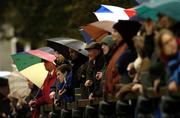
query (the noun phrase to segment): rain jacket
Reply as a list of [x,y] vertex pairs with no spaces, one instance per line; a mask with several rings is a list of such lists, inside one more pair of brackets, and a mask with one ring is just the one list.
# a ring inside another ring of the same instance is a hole
[[50,87],[52,86],[56,79],[56,71],[54,70],[52,75],[48,74],[43,84],[42,91],[42,96],[37,99],[36,101],[36,105],[39,106],[46,104],[51,104],[52,102],[52,101],[49,96],[50,92]]
[[120,76],[117,69],[117,65],[116,64],[119,58],[125,50],[127,47],[127,45],[125,43],[121,42],[115,50],[110,60],[109,61],[109,62],[106,68],[105,77],[106,77],[105,84],[105,89],[106,93],[112,93],[114,88],[115,84],[119,83],[120,79]]
[[179,81],[180,75],[180,51],[178,51],[176,55],[169,59],[168,64],[168,70],[170,78],[170,81],[174,81],[178,84],[176,85],[180,85],[180,79]]

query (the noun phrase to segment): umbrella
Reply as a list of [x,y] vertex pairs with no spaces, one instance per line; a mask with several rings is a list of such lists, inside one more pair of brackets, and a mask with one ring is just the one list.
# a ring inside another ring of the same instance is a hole
[[45,70],[44,63],[40,62],[42,63],[35,64],[19,72],[23,75],[33,83],[40,88],[41,88],[48,73],[49,72]]
[[107,5],[101,5],[101,7],[95,12],[94,13],[99,21],[103,21],[106,20],[111,21],[118,22],[118,20],[129,20],[130,17],[134,16],[134,14],[131,14],[134,12],[125,12],[127,11],[123,8],[115,6]]
[[135,1],[139,4],[145,3],[143,2],[149,2],[151,0],[137,0]]
[[99,41],[105,36],[109,34],[109,32],[112,32],[113,30],[113,25],[116,23],[112,21],[96,21],[98,22],[94,22],[80,27],[88,34],[90,35],[88,36],[91,36],[93,40],[98,41]]
[[38,57],[32,55],[24,52],[25,53],[19,53],[12,55],[11,55],[14,62],[18,70],[20,71],[34,64],[40,63],[42,59]]
[[[31,81],[40,88],[41,88],[41,87],[44,82],[45,77],[46,77],[48,72],[46,71],[44,67],[44,63],[42,63],[42,59],[44,59],[51,62],[55,60],[55,56],[46,52],[45,52],[38,50],[30,50],[30,51],[19,53],[12,55],[12,58],[14,62],[15,63],[17,68],[20,72],[23,75]],[[37,73],[39,74],[36,74]]]
[[50,62],[52,62],[57,58],[55,56],[49,53],[39,50],[30,50],[26,52],[32,55],[36,56],[42,59],[46,60]]
[[79,30],[84,39],[87,44],[91,43],[92,41],[92,39],[90,35],[81,28],[80,30]]
[[[50,48],[51,47],[53,48],[57,48],[55,50],[59,51],[63,56],[68,57],[69,57],[69,48],[70,48],[85,56],[87,56],[87,51],[85,49],[86,45],[87,44],[79,40],[68,38],[53,38],[51,39],[47,39],[48,42],[51,42],[47,44],[49,44]],[[51,44],[52,41],[53,45],[50,45]]]
[[149,8],[161,13],[165,14],[165,15],[169,16],[178,21],[180,21],[180,6],[179,8],[180,4],[180,1],[178,0],[151,0],[151,1],[144,4],[146,6]]
[[6,71],[0,71],[0,77],[3,78],[7,78],[11,73],[12,72]]
[[9,88],[10,90],[9,97],[13,97],[18,99],[19,98],[24,98],[29,95],[30,91],[30,89],[28,87],[27,81],[26,77],[25,77],[21,74],[18,72],[15,71],[11,73],[8,78]]
[[[3,86],[8,85],[9,89],[9,90],[6,89],[8,88],[4,88],[3,90],[3,94],[5,91],[6,95],[7,93],[8,90],[9,95],[9,97],[13,97],[18,99],[19,97],[22,98],[23,98],[29,95],[30,91],[29,87],[28,89],[27,81],[24,76],[20,74],[21,73],[15,71],[15,72],[4,71],[0,71],[0,79],[1,77],[0,81]],[[1,88],[2,86],[1,84]]]
[[43,47],[39,48],[36,50],[40,50],[51,54],[54,53],[54,49],[49,47]]
[[145,19],[150,18],[155,21],[157,20],[157,14],[158,12],[148,7],[144,4],[140,4],[142,5],[139,5],[133,8],[126,9],[125,11],[130,13],[131,11],[133,15],[134,14],[135,15],[130,18],[131,19],[134,17],[138,18],[139,16],[139,20],[141,18]]
[[151,9],[145,5],[143,4],[138,6],[137,6],[133,9],[136,11],[136,15],[140,17],[145,19],[150,18],[155,21],[157,20],[157,13],[159,12],[154,11],[156,10]]

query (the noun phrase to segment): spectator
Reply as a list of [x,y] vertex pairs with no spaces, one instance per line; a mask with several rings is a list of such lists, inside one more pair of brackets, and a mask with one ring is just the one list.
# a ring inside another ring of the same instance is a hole
[[177,92],[178,88],[178,87],[180,84],[179,77],[180,79],[179,75],[179,71],[180,65],[179,66],[180,61],[179,63],[180,58],[180,54],[176,40],[176,38],[172,32],[168,30],[164,29],[159,32],[159,36],[157,41],[157,45],[160,51],[162,58],[163,56],[164,61],[167,66],[167,67],[169,74],[168,73],[169,79],[168,90],[171,92]]
[[88,52],[89,61],[88,64],[86,76],[87,77],[86,79],[85,86],[88,87],[89,87],[89,93],[90,91],[89,99],[94,99],[94,97],[97,97],[96,92],[97,88],[99,88],[100,84],[100,80],[99,82],[96,78],[96,73],[101,70],[104,64],[104,61],[102,52],[101,48],[101,44],[96,42],[93,42],[91,43],[85,48]]
[[[72,77],[72,72],[71,65],[69,64],[62,64],[62,65],[58,67],[56,71],[57,77],[56,81],[52,87],[51,85],[51,93],[49,95],[51,99],[57,99],[62,97],[64,102],[73,102],[74,100],[74,95],[72,83],[73,82]],[[56,98],[56,94],[58,97]]]

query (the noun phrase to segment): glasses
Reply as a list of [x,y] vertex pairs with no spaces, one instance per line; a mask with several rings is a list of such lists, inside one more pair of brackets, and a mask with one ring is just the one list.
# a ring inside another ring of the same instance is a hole
[[173,38],[170,38],[164,42],[163,43],[163,47],[165,47],[174,41],[176,40],[172,37]]

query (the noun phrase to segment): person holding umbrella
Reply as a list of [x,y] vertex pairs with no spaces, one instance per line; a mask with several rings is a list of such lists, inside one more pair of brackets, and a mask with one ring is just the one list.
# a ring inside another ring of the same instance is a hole
[[[43,59],[45,68],[48,72],[48,74],[43,84],[42,89],[42,96],[36,99],[34,99],[29,102],[29,106],[31,107],[33,106],[38,107],[42,107],[44,105],[51,104],[52,102],[52,101],[49,96],[50,91],[50,87],[52,86],[55,81],[56,77],[56,67],[54,63],[53,62],[49,62],[49,61],[44,60]],[[40,114],[37,111],[36,113],[32,115],[32,118],[38,118]],[[38,110],[40,110],[39,108]]]

